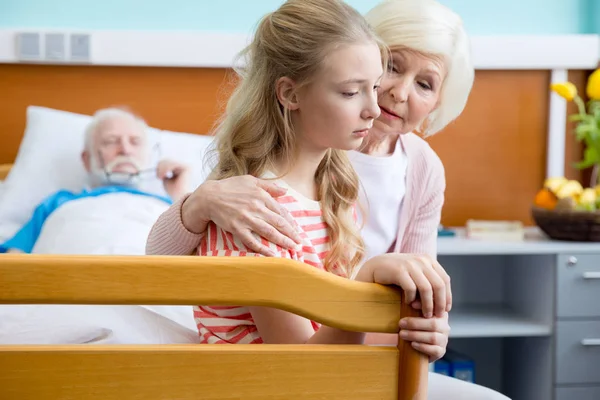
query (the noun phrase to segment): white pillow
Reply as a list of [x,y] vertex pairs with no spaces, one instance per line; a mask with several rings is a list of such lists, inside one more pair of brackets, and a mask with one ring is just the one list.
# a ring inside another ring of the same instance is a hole
[[[23,224],[27,222],[35,208],[44,198],[59,190],[81,191],[86,183],[86,173],[80,157],[84,142],[84,131],[92,116],[29,105],[27,109],[27,120],[25,133],[12,169],[3,184],[3,193],[0,199],[0,243],[12,237]],[[192,169],[192,190],[203,182],[207,174],[204,158],[207,149],[214,139],[210,136],[160,130],[155,128],[150,128],[151,141],[160,143],[161,158],[168,158],[188,164]],[[164,195],[162,184],[156,179],[144,185],[143,189],[157,194]]]

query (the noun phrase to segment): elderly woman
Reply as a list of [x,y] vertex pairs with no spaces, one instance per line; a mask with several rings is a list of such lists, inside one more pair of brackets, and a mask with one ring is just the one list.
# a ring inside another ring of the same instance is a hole
[[[425,254],[436,258],[437,228],[440,222],[445,186],[444,169],[440,159],[424,140],[417,135],[427,136],[435,134],[460,115],[466,104],[474,78],[474,71],[470,58],[469,42],[460,17],[434,0],[385,0],[371,10],[365,17],[390,48],[392,57],[389,72],[380,86],[378,103],[382,111],[360,150],[348,152],[363,187],[361,203],[365,205],[362,234],[366,245],[367,258],[389,252]],[[283,195],[286,191],[271,183],[247,176],[215,181],[208,181],[174,205],[159,218],[148,237],[147,253],[157,255],[184,255],[193,253],[210,220],[235,235],[250,248],[267,256],[272,254],[256,239],[261,236],[284,247],[291,248],[299,242],[290,220],[274,198]],[[448,316],[412,319],[401,336],[433,361],[444,356],[449,335]],[[507,399],[502,395],[483,387],[431,373],[429,394],[431,399]],[[371,343],[391,343],[397,336],[373,335],[366,339]],[[428,287],[426,283],[419,290]]]

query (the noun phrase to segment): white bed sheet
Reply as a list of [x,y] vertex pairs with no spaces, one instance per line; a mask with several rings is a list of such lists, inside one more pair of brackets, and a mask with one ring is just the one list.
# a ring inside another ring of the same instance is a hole
[[117,192],[72,200],[58,207],[45,221],[39,236],[32,250],[33,254],[72,254],[95,255],[144,255],[147,237],[153,225],[161,214],[168,209],[169,204],[153,197],[123,192]]
[[198,343],[199,339],[193,323],[192,307],[146,306],[62,305],[0,305],[0,344],[85,344],[90,343],[133,344],[157,344]]

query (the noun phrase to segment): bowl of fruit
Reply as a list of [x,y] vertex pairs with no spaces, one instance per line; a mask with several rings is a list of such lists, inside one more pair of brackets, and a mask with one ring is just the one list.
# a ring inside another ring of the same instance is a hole
[[542,189],[536,194],[532,211],[532,216],[537,226],[551,239],[571,241],[587,241],[600,242],[600,185],[592,188],[585,188],[577,181],[562,177],[546,179]]
[[532,211],[533,219],[542,231],[552,239],[578,241],[600,241],[600,98],[600,67],[589,76],[586,89],[586,94],[589,100],[587,104],[579,94],[576,86],[570,82],[559,82],[551,84],[551,90],[569,102],[574,102],[577,107],[578,113],[569,116],[569,120],[575,123],[574,133],[577,141],[584,144],[585,149],[583,160],[573,165],[581,170],[593,167],[592,174],[589,187],[585,188],[577,181],[569,180],[564,177],[550,178],[545,181],[542,189],[536,194]]

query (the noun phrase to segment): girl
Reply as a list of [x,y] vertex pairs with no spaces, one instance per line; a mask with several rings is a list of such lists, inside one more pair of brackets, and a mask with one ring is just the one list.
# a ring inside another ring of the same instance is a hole
[[[360,14],[340,0],[290,0],[260,22],[252,44],[246,49],[247,62],[242,81],[230,99],[224,118],[216,132],[218,162],[210,177],[219,180],[245,175],[274,180],[287,189],[287,195],[277,200],[290,214],[301,244],[291,249],[284,249],[262,238],[257,238],[277,257],[290,258],[347,278],[352,277],[364,254],[364,246],[354,220],[354,208],[359,192],[358,179],[345,152],[358,148],[380,112],[377,102],[377,91],[384,69],[385,49]],[[365,334],[319,326],[291,313],[263,307],[222,307],[196,306],[195,319],[203,343],[361,343]],[[411,300],[417,295],[409,285],[410,275],[427,263],[421,258],[395,254],[373,258],[357,273],[356,280],[404,286],[410,291]],[[236,236],[211,221],[198,247],[198,256],[257,256]],[[446,296],[435,300],[444,311]],[[434,262],[429,262],[428,271],[440,267]]]

